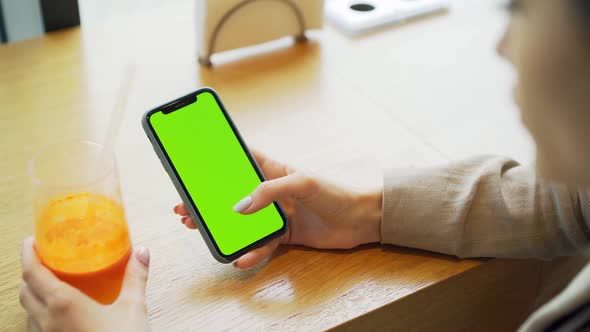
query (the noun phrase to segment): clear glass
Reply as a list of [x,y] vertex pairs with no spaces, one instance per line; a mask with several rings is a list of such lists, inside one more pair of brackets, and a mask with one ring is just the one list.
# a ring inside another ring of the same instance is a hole
[[66,141],[47,146],[37,153],[30,162],[29,171],[33,193],[33,202],[35,221],[35,249],[42,263],[47,267],[59,278],[80,290],[100,303],[107,304],[114,302],[119,295],[125,268],[131,252],[131,244],[120,192],[119,180],[114,155],[105,151],[101,145],[86,141]]

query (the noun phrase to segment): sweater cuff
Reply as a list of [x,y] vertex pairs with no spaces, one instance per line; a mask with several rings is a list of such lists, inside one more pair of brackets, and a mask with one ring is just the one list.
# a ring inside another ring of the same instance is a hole
[[457,236],[457,223],[451,221],[458,219],[449,217],[457,212],[444,200],[448,197],[445,193],[448,189],[446,185],[448,180],[444,173],[414,169],[399,169],[386,171],[384,175],[383,200],[381,231],[381,242],[384,243],[450,254],[456,254]]

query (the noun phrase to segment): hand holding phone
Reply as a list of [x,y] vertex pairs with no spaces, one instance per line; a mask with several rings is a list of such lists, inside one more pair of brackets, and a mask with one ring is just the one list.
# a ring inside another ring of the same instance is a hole
[[[251,204],[241,214],[254,214],[276,201],[280,203],[289,218],[289,227],[284,235],[268,243],[245,254],[234,262],[236,267],[244,269],[252,267],[271,256],[279,244],[301,245],[314,248],[331,249],[349,249],[365,243],[376,243],[381,241],[381,212],[382,190],[378,188],[372,191],[358,192],[332,184],[308,173],[304,173],[268,157],[262,153],[254,150],[253,155],[267,179],[263,186],[259,186],[250,194]],[[196,228],[185,204],[180,204],[173,208],[187,228],[192,229]]]

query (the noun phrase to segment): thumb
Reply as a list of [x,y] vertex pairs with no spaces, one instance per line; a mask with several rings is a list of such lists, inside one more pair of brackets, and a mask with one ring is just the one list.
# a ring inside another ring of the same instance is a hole
[[144,247],[140,247],[135,249],[133,254],[128,263],[126,270],[121,292],[119,299],[132,300],[133,302],[138,301],[143,302],[145,298],[145,291],[148,277],[150,257],[149,249]]
[[261,183],[250,195],[243,199],[234,206],[234,211],[243,214],[252,214],[268,206],[274,202],[289,197],[300,200],[304,200],[319,191],[319,185],[315,179],[306,175],[307,174],[297,172],[290,175]]

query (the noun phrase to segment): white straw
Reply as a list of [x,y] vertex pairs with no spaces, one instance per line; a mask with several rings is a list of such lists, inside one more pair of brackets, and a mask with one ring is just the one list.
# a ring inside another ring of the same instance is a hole
[[[108,128],[105,136],[102,150],[97,158],[94,170],[91,174],[95,176],[100,181],[101,176],[105,166],[110,167],[117,167],[114,163],[115,159],[111,157],[114,153],[115,146],[122,122],[123,116],[128,104],[129,96],[135,74],[135,65],[130,62],[125,69],[121,83],[112,113]],[[94,203],[96,199],[95,194],[90,191],[87,212],[87,219],[92,220],[96,217]],[[113,161],[113,165],[108,164],[109,159]],[[100,185],[98,181],[96,185]]]
[[124,113],[128,104],[129,95],[131,90],[133,79],[135,75],[135,65],[130,62],[125,69],[113,110],[111,114],[111,119],[103,142],[103,149],[99,161],[99,165],[109,156],[114,153],[114,147],[117,140]]
[[[133,24],[128,27],[130,34],[129,43],[131,43],[130,58],[124,69],[121,81],[110,118],[106,133],[102,142],[102,149],[97,158],[94,171],[92,175],[99,179],[105,166],[110,167],[116,167],[114,156],[115,152],[115,147],[124,115],[127,108],[132,85],[136,74],[135,53],[135,29]],[[95,199],[95,195],[91,192],[89,196],[87,217],[91,218],[95,217],[95,208],[93,207]],[[130,6],[126,15],[133,16],[136,6],[136,2],[132,0],[129,2]],[[112,161],[113,165],[106,163]]]

